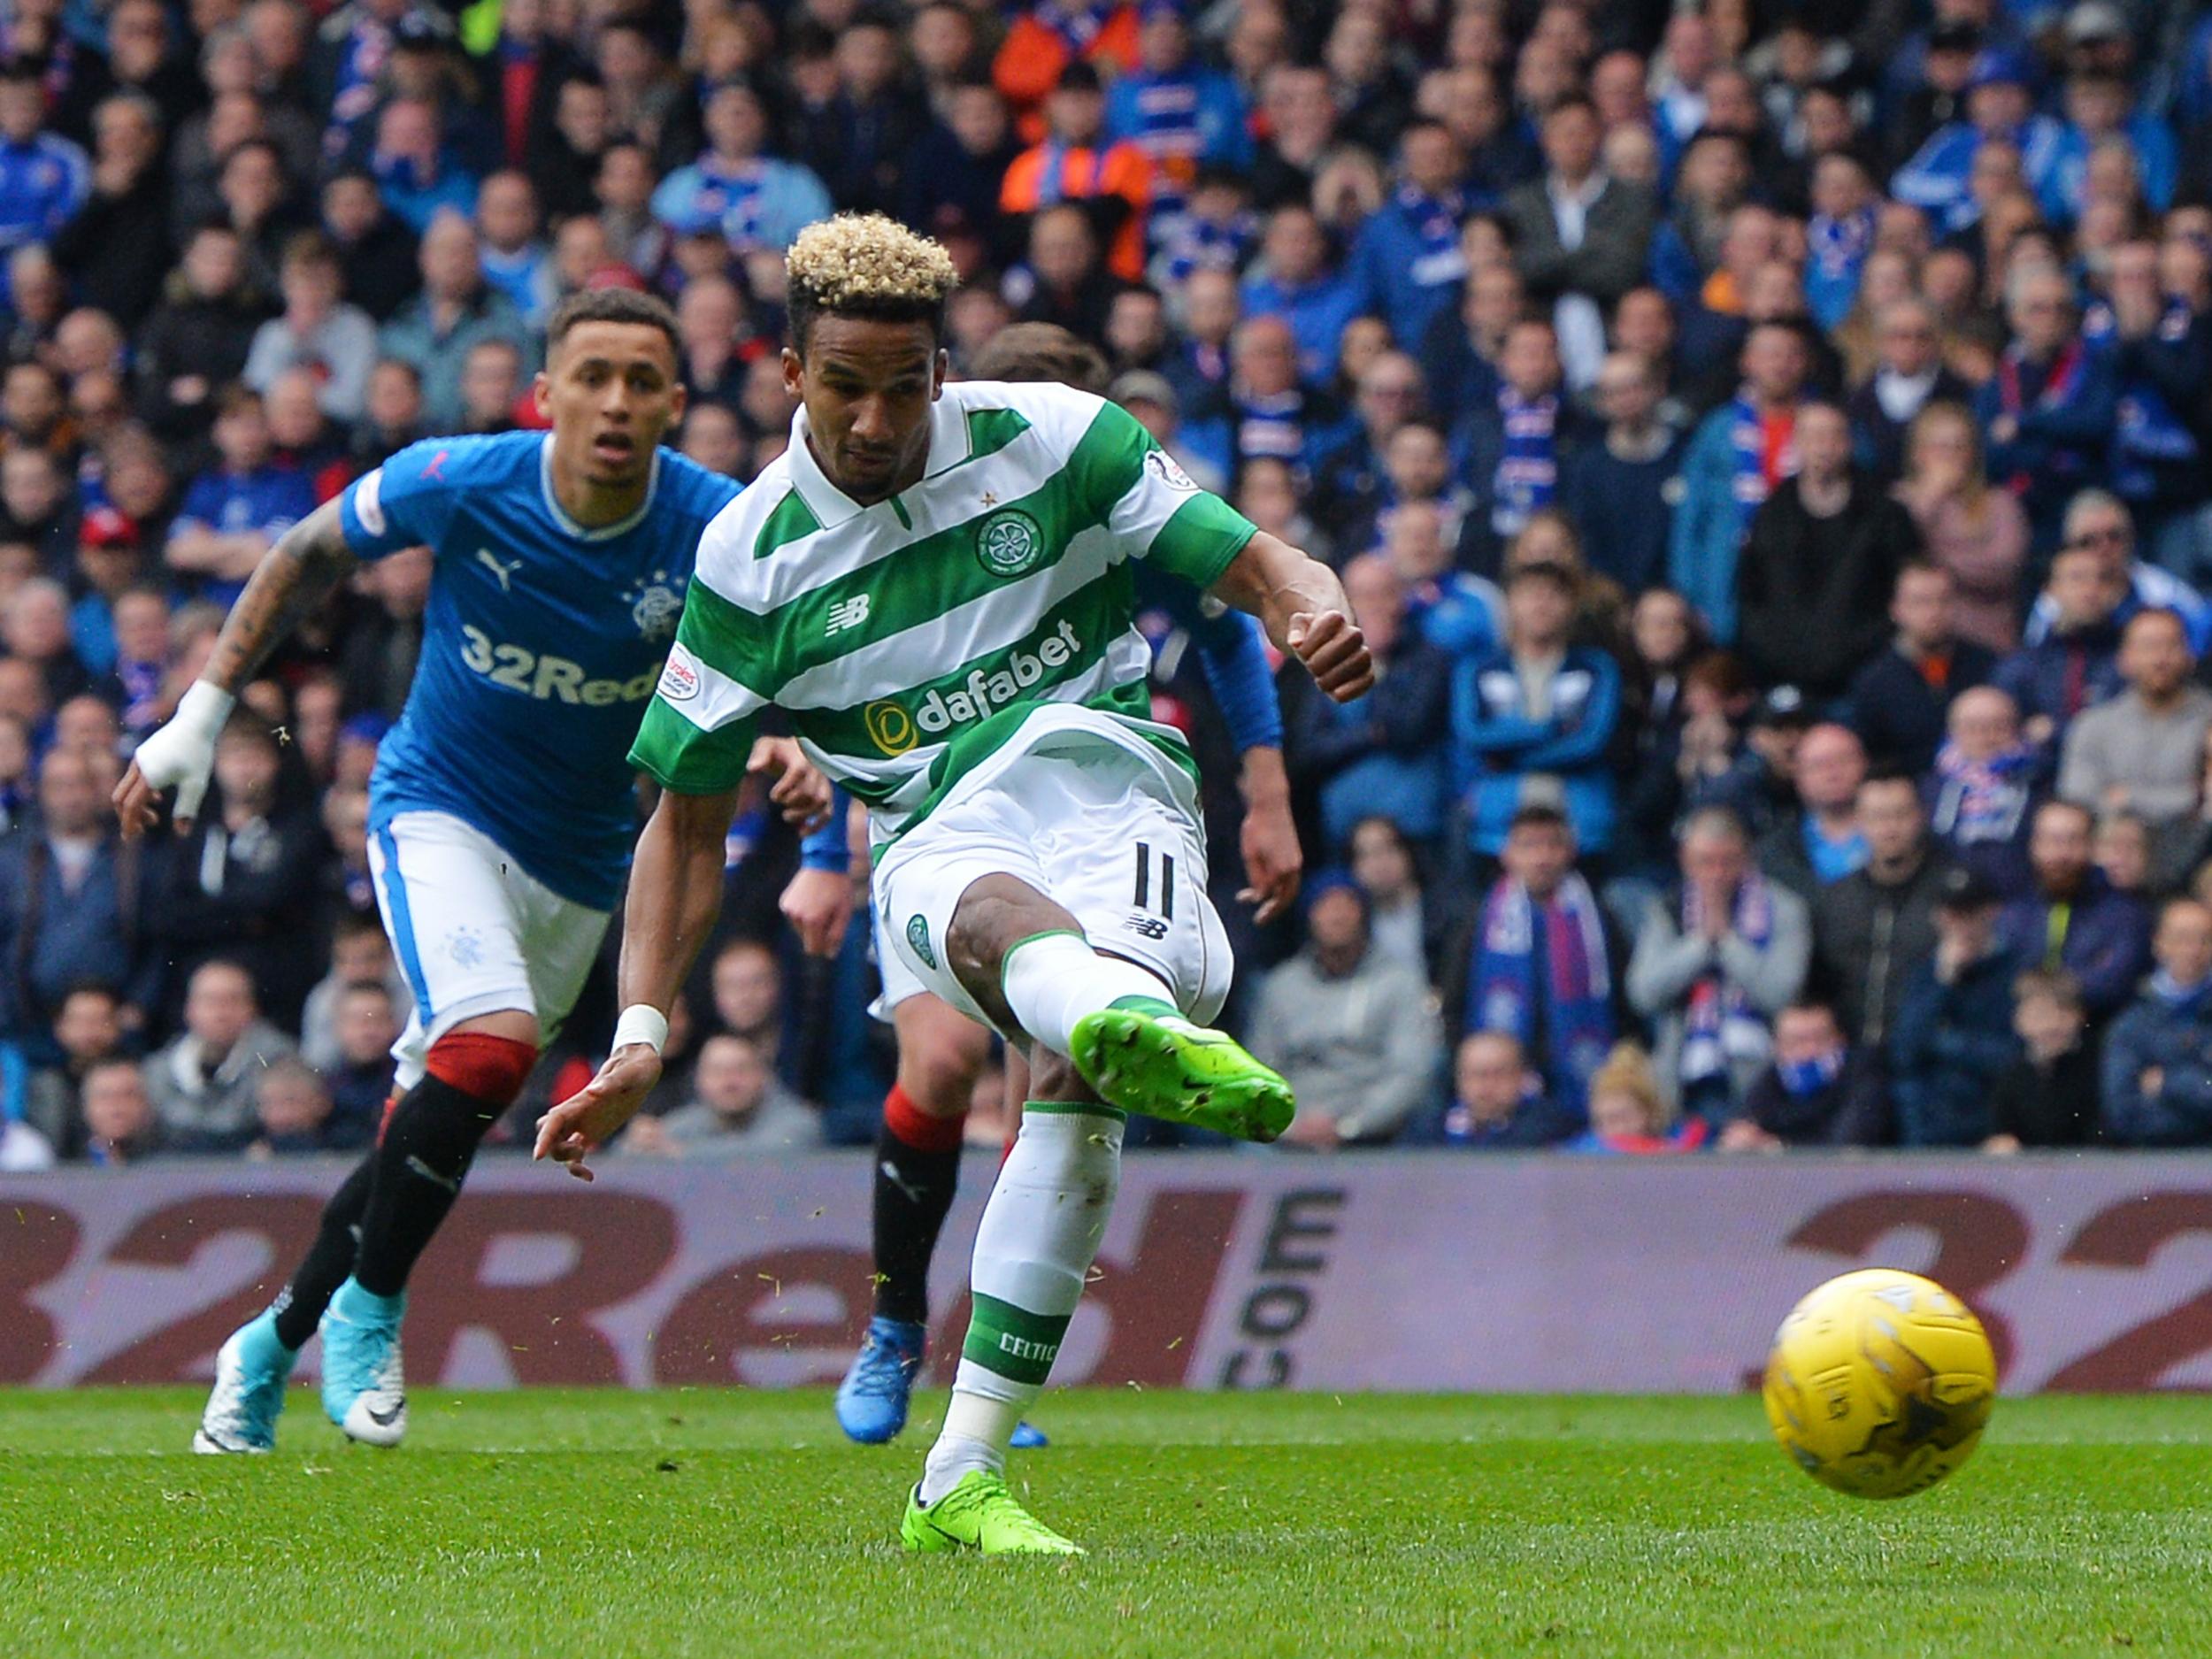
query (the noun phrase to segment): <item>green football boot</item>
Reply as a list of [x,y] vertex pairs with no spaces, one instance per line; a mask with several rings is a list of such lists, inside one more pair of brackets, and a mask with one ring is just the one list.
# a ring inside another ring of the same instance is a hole
[[901,1528],[902,1543],[910,1553],[926,1553],[972,1548],[987,1555],[1081,1555],[1087,1552],[1032,1517],[1012,1495],[1002,1476],[972,1469],[935,1503],[925,1507],[918,1501],[918,1487],[912,1489]]
[[1079,1020],[1071,1035],[1071,1059],[1086,1081],[1109,1103],[1126,1112],[1141,1113],[1257,1142],[1272,1142],[1288,1127],[1295,1112],[1294,1094],[1284,1078],[1256,1060],[1234,1039],[1170,1013],[1157,1015],[1128,1007],[1110,1007]]

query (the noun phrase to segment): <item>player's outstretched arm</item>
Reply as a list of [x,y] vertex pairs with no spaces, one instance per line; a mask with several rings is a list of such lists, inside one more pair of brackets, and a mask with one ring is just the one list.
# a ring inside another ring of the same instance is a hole
[[626,905],[618,980],[623,1008],[610,1057],[589,1084],[541,1119],[534,1156],[554,1158],[581,1179],[594,1179],[584,1161],[628,1123],[660,1078],[669,1008],[718,915],[724,879],[726,839],[737,802],[737,789],[692,796],[665,790],[637,843]]
[[1279,649],[1299,658],[1323,691],[1339,703],[1351,702],[1372,687],[1374,678],[1373,663],[1337,575],[1325,565],[1266,532],[1256,532],[1210,589],[1217,597],[1257,618]]
[[345,542],[339,501],[334,498],[291,527],[265,553],[227,618],[201,676],[187,692],[173,718],[142,744],[112,796],[126,837],[141,835],[157,818],[157,796],[174,787],[176,826],[180,833],[189,830],[211,772],[215,741],[242,688],[280,641],[320,607],[357,562]]

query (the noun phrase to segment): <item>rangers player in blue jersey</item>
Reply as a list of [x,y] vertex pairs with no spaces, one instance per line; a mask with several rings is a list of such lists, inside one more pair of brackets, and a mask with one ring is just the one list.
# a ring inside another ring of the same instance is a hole
[[[146,741],[115,795],[126,833],[142,833],[156,819],[155,796],[172,787],[180,827],[196,813],[234,697],[278,641],[316,610],[357,562],[426,543],[436,556],[420,661],[403,716],[381,747],[371,787],[370,849],[380,907],[416,1003],[396,1051],[399,1094],[377,1145],[330,1202],[307,1256],[277,1302],[227,1340],[195,1445],[202,1452],[268,1451],[298,1350],[320,1328],[325,1412],[354,1440],[395,1445],[406,1427],[398,1339],[409,1271],[455,1201],[480,1137],[517,1097],[540,1052],[570,1010],[609,924],[634,837],[634,773],[626,758],[681,611],[701,531],[739,488],[658,446],[684,408],[675,319],[662,303],[628,291],[595,290],[570,299],[553,316],[534,397],[553,431],[424,441],[401,452],[288,531],[265,558],[229,616],[211,658],[170,723]],[[819,782],[787,743],[756,752],[781,805],[803,816]]]

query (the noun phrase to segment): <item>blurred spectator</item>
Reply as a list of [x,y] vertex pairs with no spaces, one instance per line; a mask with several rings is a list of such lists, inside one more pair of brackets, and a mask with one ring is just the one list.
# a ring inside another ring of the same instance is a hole
[[247,1156],[255,1159],[357,1149],[371,1140],[374,1125],[336,1118],[330,1094],[319,1074],[294,1056],[281,1056],[269,1062],[256,1079],[254,1096],[257,1133],[245,1149]]
[[1324,380],[1334,360],[1340,339],[1359,309],[1360,296],[1346,275],[1332,263],[1326,234],[1310,206],[1294,203],[1277,209],[1268,219],[1260,260],[1243,285],[1243,310],[1247,316],[1279,316],[1288,322],[1298,342],[1301,373],[1309,382]]
[[2179,878],[2179,855],[2194,846],[2193,820],[2200,800],[2207,733],[2212,732],[2212,694],[2190,682],[2195,665],[2182,618],[2173,611],[2154,609],[2137,611],[2124,627],[2118,662],[2128,691],[2081,714],[2066,733],[2057,793],[2094,811],[2127,810],[2145,819],[2158,848],[2153,861],[2166,880]]
[[1947,431],[1924,460],[1915,454],[1916,427],[1924,414],[1944,403],[1962,407],[1970,401],[1973,388],[1941,361],[1939,319],[1927,303],[1910,292],[1886,304],[1875,320],[1875,365],[1870,375],[1852,392],[1847,409],[1854,427],[1858,462],[1883,483],[1894,483],[1912,458],[1915,471],[1933,469],[1914,493],[1927,498],[1924,508],[1908,496],[1924,530],[1936,505],[1968,486],[1981,490],[1978,431],[1968,426],[1973,446],[1962,455],[1955,434]]
[[178,270],[172,273],[137,342],[134,357],[138,410],[160,436],[173,441],[200,437],[212,420],[215,394],[242,373],[264,314],[264,305],[245,287],[245,270],[238,238],[230,226],[217,221],[193,232]]
[[[2115,595],[2114,623],[2123,626],[2139,609],[2166,608],[2184,618],[2192,649],[2201,657],[2212,644],[2212,608],[2198,593],[2165,569],[2138,557],[2134,523],[2126,505],[2107,489],[2085,488],[2066,504],[2061,552],[2078,549],[2093,554]],[[2032,609],[2024,634],[2028,644],[2039,643],[2051,633],[2057,616],[2057,599],[2047,591]]]
[[0,605],[0,640],[12,658],[35,667],[41,676],[48,703],[58,705],[87,689],[91,679],[73,649],[67,589],[59,582],[42,576],[25,580]]
[[1381,316],[1400,342],[1420,342],[1431,322],[1448,307],[1468,269],[1457,236],[1459,223],[1471,205],[1463,190],[1464,158],[1450,129],[1440,122],[1420,119],[1405,127],[1397,144],[1397,185],[1390,197],[1363,226],[1352,250],[1351,273],[1362,296],[1362,309]]
[[1333,849],[1347,846],[1354,824],[1374,812],[1387,817],[1411,841],[1433,848],[1444,831],[1449,764],[1441,734],[1451,706],[1451,666],[1445,656],[1407,627],[1405,586],[1385,557],[1368,554],[1346,565],[1346,593],[1375,659],[1384,667],[1372,691],[1346,705],[1315,694],[1302,698],[1294,710],[1296,734],[1292,749],[1302,784],[1317,789],[1325,846]]
[[529,343],[522,319],[507,296],[484,280],[474,230],[459,212],[447,211],[432,219],[424,234],[419,254],[423,291],[392,318],[380,335],[380,350],[410,364],[420,377],[424,418],[434,430],[451,430],[461,418],[460,375],[469,349],[484,338],[510,340],[531,362]]
[[2027,852],[2032,824],[2031,809],[2044,788],[2048,772],[2036,749],[2023,739],[2016,708],[2006,693],[1989,687],[1963,691],[1952,704],[1947,721],[1947,738],[1937,753],[1927,788],[1933,831],[1953,858],[1979,873],[1986,882],[2008,898],[2024,894],[2031,884]]
[[2016,498],[2008,491],[1991,488],[1984,474],[1978,429],[1962,404],[1947,400],[1930,403],[1913,419],[1908,434],[1906,477],[1896,486],[1895,495],[1913,515],[1931,561],[1949,573],[1954,584],[1960,638],[1993,652],[2010,652],[2019,642],[2020,581],[2030,540],[2029,526]]
[[[242,1149],[252,1140],[256,1125],[256,1091],[260,1073],[273,1063],[291,1054],[293,1045],[261,1017],[250,974],[238,964],[219,958],[205,962],[191,974],[184,1003],[181,1034],[144,1063],[145,1086],[160,1125],[165,1150],[225,1153]],[[89,1107],[92,1081],[88,1077],[86,1089]]]
[[2080,1146],[2096,1140],[2100,1133],[2100,1081],[2096,1054],[2086,1040],[2086,1017],[2078,987],[2064,974],[2031,971],[2015,981],[2013,1025],[2023,1051],[1992,1088],[1995,1111],[1991,1134],[1981,1144],[1985,1153],[2007,1154],[2027,1148]]
[[2031,891],[2006,906],[2001,931],[2016,968],[2069,972],[2077,982],[2093,1023],[2101,1023],[2122,1008],[2148,966],[2150,921],[2139,900],[2115,892],[2092,862],[2093,813],[2075,802],[2049,801],[2035,810],[2029,844]]
[[2212,910],[2190,898],[2169,902],[2159,917],[2154,948],[2157,967],[2131,1006],[2114,1023],[2106,1036],[2101,1063],[2103,1133],[2111,1143],[2130,1147],[2202,1146],[2212,1142],[2212,1071],[2204,1060],[2212,1039]]
[[1579,441],[1579,419],[1565,401],[1556,335],[1549,321],[1525,319],[1509,328],[1499,361],[1500,385],[1494,399],[1469,410],[1454,433],[1463,475],[1476,494],[1478,523],[1489,533],[1471,541],[1481,552],[1474,562],[1486,568],[1495,564],[1497,549],[1525,529],[1534,513],[1553,506],[1558,493],[1563,459]]
[[1565,815],[1555,807],[1529,804],[1513,815],[1501,856],[1502,875],[1470,917],[1444,981],[1447,1024],[1451,1032],[1502,1031],[1514,1035],[1544,1079],[1548,1098],[1577,1110],[1586,1103],[1591,1079],[1611,1050],[1621,1028],[1619,983],[1627,952],[1588,881],[1577,869],[1574,832]]
[[1436,1138],[1444,1146],[1471,1150],[1532,1150],[1563,1142],[1584,1125],[1581,1115],[1563,1110],[1545,1094],[1541,1077],[1526,1064],[1518,1041],[1504,1032],[1478,1032],[1463,1038],[1454,1056],[1451,1098],[1441,1116]]
[[664,1116],[638,1118],[619,1144],[625,1151],[685,1158],[714,1158],[776,1155],[812,1148],[822,1142],[819,1114],[779,1082],[757,1045],[741,1035],[721,1034],[709,1037],[701,1047],[693,1072],[690,1100]]
[[2011,998],[2014,957],[1998,940],[1999,895],[1971,871],[1948,872],[1939,890],[1936,913],[1937,947],[1932,957],[1916,964],[1900,1006],[1889,1048],[1891,1089],[1900,1144],[1915,1148],[1978,1146],[1993,1130],[1991,1093],[1996,1079],[2015,1058]]
[[[1465,280],[1457,304],[1432,319],[1417,347],[1420,366],[1433,404],[1440,411],[1467,411],[1487,404],[1499,388],[1499,365],[1508,331],[1526,314],[1525,292],[1517,271],[1502,258],[1474,266]],[[1485,222],[1479,218],[1467,221],[1471,227]]]
[[1057,202],[1041,208],[1029,220],[1028,262],[1010,288],[1022,297],[1018,312],[1024,321],[1053,323],[1089,342],[1102,339],[1118,284],[1100,262],[1098,240],[1091,215],[1079,204]]
[[253,974],[257,1005],[287,1029],[296,1029],[317,963],[311,918],[323,845],[319,827],[309,814],[282,803],[280,751],[275,737],[254,718],[234,717],[217,741],[214,770],[215,796],[178,849],[160,898],[160,914],[180,971],[218,956]]
[[218,396],[213,430],[219,465],[195,480],[187,491],[163,557],[169,567],[193,584],[194,596],[228,607],[279,536],[316,506],[312,482],[304,473],[274,465],[265,405],[258,392],[234,385]]
[[1810,902],[1819,890],[1863,867],[1868,856],[1866,839],[1855,816],[1858,792],[1867,772],[1867,757],[1856,736],[1845,726],[1828,722],[1808,728],[1793,750],[1791,776],[1795,796],[1794,809],[1760,838],[1755,850],[1758,864],[1764,875]]
[[330,970],[307,995],[302,1016],[300,1049],[303,1059],[319,1071],[331,1074],[348,1063],[339,1021],[347,990],[357,985],[375,985],[388,993],[388,1011],[395,1021],[403,1023],[412,1008],[411,993],[395,957],[374,909],[366,913],[344,917],[335,926],[330,944]]
[[1898,567],[1918,552],[1919,535],[1908,513],[1852,466],[1848,418],[1834,404],[1813,401],[1800,408],[1793,430],[1801,470],[1781,482],[1754,515],[1738,564],[1736,601],[1740,648],[1754,673],[1767,681],[1790,680],[1819,703],[1842,697],[1856,669],[1880,648]]
[[2124,241],[2110,251],[2105,298],[2088,308],[2081,328],[2088,348],[2109,358],[2116,401],[2108,478],[2115,494],[2127,503],[2153,553],[2187,579],[2205,575],[2196,519],[2208,493],[2196,422],[2208,372],[2212,369],[2212,342],[2185,298],[2162,291],[2159,245],[2147,237]]
[[1966,83],[1965,117],[1939,127],[1891,180],[1891,193],[1898,199],[1927,211],[1941,228],[1955,232],[1971,223],[1977,208],[1969,188],[1969,175],[1978,153],[1987,142],[2001,142],[2016,149],[2024,180],[2039,189],[2054,174],[2060,158],[2062,134],[2057,123],[2034,111],[2034,65],[2026,52],[2007,46],[1993,46],[1975,58]]
[[84,1077],[94,1064],[122,1055],[125,1034],[120,1002],[112,988],[89,981],[67,990],[52,1020],[50,1050],[51,1063],[35,1066],[25,1086],[24,1118],[61,1157],[78,1156],[83,1138],[80,1101]]
[[0,63],[0,249],[11,250],[27,244],[50,242],[85,205],[92,188],[92,164],[81,146],[60,135],[42,130],[46,114],[41,65],[27,57],[12,57]]
[[332,174],[323,188],[321,202],[323,227],[342,263],[346,297],[379,324],[388,321],[415,291],[420,281],[417,238],[414,232],[385,208],[373,175],[364,169],[341,169]]
[[2021,717],[2023,735],[2055,763],[2066,731],[2083,710],[2118,695],[2124,684],[2118,667],[2119,631],[2116,618],[2125,595],[2124,579],[2114,573],[2101,554],[2086,546],[2070,543],[2061,548],[2053,561],[2047,583],[2035,607],[2037,617],[2048,616],[2043,637],[2001,661],[1993,683],[2011,698]]
[[4,982],[5,1033],[44,1061],[46,1035],[69,991],[88,982],[118,988],[133,1023],[158,1011],[164,964],[156,931],[161,924],[159,851],[144,841],[123,841],[116,833],[99,774],[85,754],[58,748],[47,755],[38,772],[38,818],[35,831],[15,834],[0,844],[0,954],[11,967]]
[[1718,1123],[1739,1114],[1744,1095],[1772,1053],[1770,1019],[1801,993],[1811,955],[1809,911],[1795,894],[1766,881],[1751,862],[1749,842],[1739,818],[1723,808],[1693,812],[1679,832],[1681,884],[1647,910],[1625,978],[1629,1003],[1653,1026],[1661,1086],[1681,1110]]
[[709,1028],[744,1037],[780,1071],[785,1018],[782,973],[772,949],[754,940],[735,940],[723,946],[715,956],[710,976],[713,1018]]
[[763,154],[769,127],[760,96],[744,83],[730,83],[715,88],[704,102],[703,115],[708,148],[689,165],[672,173],[652,193],[652,212],[662,224],[680,235],[703,227],[718,228],[734,248],[784,250],[804,225],[828,216],[832,202],[819,178],[806,165]]
[[1962,692],[1987,682],[1996,670],[1995,657],[1986,649],[1961,637],[1955,625],[1955,582],[1941,565],[1916,560],[1904,564],[1898,572],[1888,614],[1894,631],[1888,649],[1871,657],[1854,676],[1847,702],[1852,724],[1875,763],[1901,765],[1916,775],[1928,772],[1944,736],[1949,710]]
[[391,1044],[397,1042],[401,1026],[391,1008],[391,991],[374,980],[359,980],[340,991],[336,999],[336,1064],[319,1069],[329,1091],[329,1118],[334,1135],[360,1135],[360,1145],[374,1134],[391,1096]]
[[1563,810],[1574,826],[1576,842],[1588,856],[1602,855],[1610,844],[1616,810],[1614,781],[1607,761],[1621,709],[1620,672],[1610,656],[1569,641],[1578,596],[1575,575],[1559,565],[1540,563],[1523,565],[1507,577],[1507,641],[1489,656],[1472,659],[1459,670],[1453,697],[1453,743],[1471,818],[1470,844],[1478,853],[1494,857],[1502,850],[1513,815],[1525,805],[1544,803]]
[[1550,304],[1569,385],[1579,389],[1594,381],[1605,344],[1603,314],[1640,279],[1656,214],[1655,203],[1642,187],[1611,178],[1599,164],[1601,131],[1596,111],[1580,94],[1571,94],[1543,111],[1540,133],[1547,173],[1541,181],[1523,185],[1507,198],[1515,232],[1516,260],[1532,298]]
[[994,82],[1014,107],[1030,119],[1059,84],[1067,67],[1079,60],[1109,71],[1126,73],[1138,66],[1141,35],[1138,7],[1124,3],[1087,7],[1074,0],[1037,0],[1010,19],[991,65]]
[[[77,1139],[82,1161],[99,1165],[121,1166],[138,1163],[168,1147],[161,1122],[156,1113],[147,1079],[137,1064],[121,1057],[96,1061],[84,1073],[80,1095],[81,1131]],[[196,1149],[189,1143],[177,1149]]]
[[505,294],[531,328],[541,330],[557,297],[550,250],[541,234],[541,222],[535,190],[526,173],[506,169],[487,177],[478,196],[476,222],[480,240],[480,259],[488,281]]
[[287,245],[280,270],[284,311],[257,331],[242,374],[247,384],[265,396],[280,375],[301,366],[315,373],[319,407],[335,420],[358,419],[365,404],[368,379],[377,356],[377,328],[365,312],[340,300],[344,283],[337,253],[319,233],[303,232]]
[[1593,567],[1632,595],[1640,595],[1664,580],[1675,506],[1681,495],[1686,442],[1683,434],[1662,417],[1664,380],[1659,368],[1632,352],[1617,349],[1605,357],[1596,373],[1595,398],[1606,422],[1601,439],[1585,441],[1563,459],[1560,480],[1561,500],[1591,552]]
[[1440,919],[1425,901],[1420,868],[1412,842],[1394,820],[1379,813],[1362,818],[1354,826],[1347,844],[1351,876],[1369,899],[1371,940],[1377,955],[1400,963],[1429,979],[1435,950]]
[[1693,1151],[1705,1145],[1709,1132],[1701,1118],[1679,1119],[1665,1100],[1649,1056],[1633,1042],[1617,1044],[1590,1081],[1588,1129],[1564,1143],[1564,1151],[1648,1156]]
[[1732,643],[1737,632],[1736,580],[1739,553],[1759,505],[1797,468],[1793,426],[1810,365],[1804,337],[1796,327],[1776,322],[1752,329],[1742,348],[1743,386],[1732,402],[1704,417],[1693,439],[1684,464],[1684,495],[1674,520],[1669,565],[1670,583],[1698,609],[1717,641]]
[[[165,132],[172,119],[142,92],[127,89],[102,101],[93,114],[94,145],[88,199],[52,243],[55,255],[73,271],[76,299],[127,328],[135,327],[150,311],[173,261],[168,183],[163,159]],[[116,12],[138,12],[159,20],[162,10],[150,0],[125,0]]]
[[1924,813],[1912,778],[1892,770],[1869,773],[1857,787],[1855,815],[1868,853],[1863,866],[1812,895],[1815,951],[1814,983],[1829,998],[1845,1036],[1878,1055],[1891,1028],[1908,974],[1935,948],[1935,897],[1947,868],[1930,843]]
[[2036,547],[2044,550],[2057,545],[2067,505],[2077,491],[2100,477],[2116,417],[2116,393],[2108,361],[2085,346],[2079,336],[2078,307],[2070,280],[2059,270],[2025,268],[2008,285],[2007,314],[2015,338],[2001,357],[1995,374],[1977,396],[1976,411],[1985,434],[1989,469],[1993,478],[2019,498],[2029,518]]
[[1773,1061],[1759,1074],[1746,1096],[1742,1115],[1726,1123],[1717,1142],[1722,1151],[1763,1152],[1798,1147],[1872,1147],[1886,1139],[1887,1104],[1881,1077],[1878,1046],[1858,1047],[1848,1041],[1833,1009],[1817,1002],[1800,1002],[1781,1010],[1775,1021]]
[[1094,232],[1106,249],[1104,265],[1121,280],[1136,281],[1144,276],[1146,223],[1152,189],[1152,163],[1141,148],[1107,134],[1104,86],[1096,65],[1079,60],[1063,69],[1045,104],[1046,132],[1041,142],[1016,158],[1006,171],[1000,196],[1000,210],[1010,215],[1034,214],[1061,202],[1080,204],[1091,218]]
[[1372,949],[1366,897],[1347,877],[1325,872],[1308,882],[1308,943],[1297,956],[1270,972],[1262,982],[1251,1024],[1250,1048],[1289,1080],[1300,1101],[1299,1114],[1283,1138],[1288,1143],[1324,1151],[1340,1145],[1388,1141],[1432,1095],[1440,1057],[1436,1017],[1422,976]]

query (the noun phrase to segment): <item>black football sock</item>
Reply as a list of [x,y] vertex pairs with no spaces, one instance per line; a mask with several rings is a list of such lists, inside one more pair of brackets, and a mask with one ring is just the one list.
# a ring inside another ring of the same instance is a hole
[[313,1335],[332,1296],[354,1269],[358,1246],[360,1224],[367,1202],[376,1157],[373,1149],[353,1171],[325,1205],[316,1236],[288,1285],[272,1305],[277,1335],[285,1347],[296,1351]]
[[872,1202],[873,1252],[877,1275],[872,1310],[878,1317],[919,1324],[927,1319],[927,1275],[944,1222],[957,1187],[961,1150],[961,1119],[921,1119],[929,1128],[919,1129],[910,1110],[901,1121],[909,1133],[937,1143],[918,1147],[892,1126],[895,1113],[888,1113],[877,1138]]
[[398,1104],[373,1156],[373,1177],[362,1220],[359,1249],[351,1274],[364,1288],[378,1295],[396,1295],[404,1288],[409,1273],[456,1201],[479,1142],[505,1109],[427,1075]]

